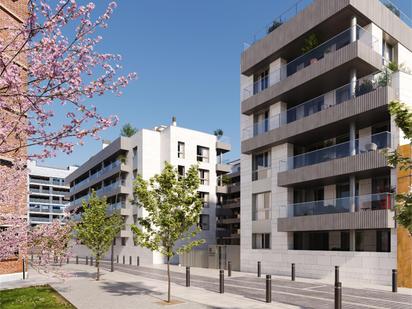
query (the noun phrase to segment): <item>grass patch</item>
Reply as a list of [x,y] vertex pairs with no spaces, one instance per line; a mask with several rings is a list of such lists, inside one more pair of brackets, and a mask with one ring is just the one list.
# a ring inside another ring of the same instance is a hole
[[40,286],[7,290],[0,291],[0,309],[27,309],[31,308],[36,309],[59,309],[63,308],[68,309],[74,309],[76,308],[65,299],[52,288],[47,285],[45,286]]

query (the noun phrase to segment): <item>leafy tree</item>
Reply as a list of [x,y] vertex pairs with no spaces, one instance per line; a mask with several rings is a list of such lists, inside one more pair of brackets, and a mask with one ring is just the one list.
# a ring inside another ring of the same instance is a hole
[[107,213],[108,208],[107,205],[106,198],[101,198],[97,197],[95,192],[93,191],[88,202],[83,201],[83,212],[81,221],[75,226],[75,230],[77,233],[77,238],[91,250],[96,260],[97,273],[96,280],[99,280],[100,276],[100,261],[103,256],[109,249],[116,235],[120,232],[123,220],[120,214],[116,212],[112,214]]
[[130,137],[134,135],[137,131],[138,130],[129,123],[128,123],[124,125],[121,130],[121,136],[126,137]]
[[[394,116],[396,125],[400,128],[407,139],[411,141],[412,139],[412,113],[406,104],[398,101],[392,101],[389,105],[389,112]],[[412,236],[412,192],[407,192],[409,193],[397,194],[396,198],[397,204],[397,213],[395,217],[398,223],[405,227]],[[397,150],[387,153],[388,162],[393,167],[397,167],[401,170],[412,170],[412,158],[402,156]]]
[[222,129],[217,129],[213,132],[215,136],[219,139],[224,135],[224,133]]
[[135,234],[135,242],[153,251],[157,251],[164,255],[167,259],[168,291],[167,302],[170,302],[170,260],[174,255],[188,252],[194,247],[204,243],[203,239],[192,240],[200,230],[199,225],[199,219],[203,204],[202,200],[198,196],[197,190],[200,183],[197,166],[191,166],[184,178],[180,177],[177,170],[170,164],[166,162],[165,167],[160,175],[156,175],[148,181],[145,180],[139,175],[135,181],[134,186],[134,195],[136,205],[146,211],[147,215],[137,220],[141,227],[132,224],[132,229]]

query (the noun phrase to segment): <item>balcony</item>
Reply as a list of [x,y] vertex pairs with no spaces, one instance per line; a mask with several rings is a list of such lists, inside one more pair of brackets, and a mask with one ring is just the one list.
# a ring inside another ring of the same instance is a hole
[[233,198],[235,199],[230,199],[226,200],[224,204],[221,206],[224,208],[239,208],[240,206],[240,198]]
[[271,220],[272,218],[272,213],[271,208],[263,208],[265,209],[260,209],[252,211],[252,221],[262,221]]
[[264,179],[270,179],[271,175],[271,167],[269,167],[259,166],[257,169],[252,171],[252,181],[256,181]]
[[29,218],[31,223],[35,222],[39,222],[46,223],[51,222],[50,218],[40,217],[30,216]]
[[228,152],[231,150],[231,146],[229,137],[225,136],[220,136],[222,137],[218,137],[216,143],[216,149],[218,152],[219,153],[223,153]]
[[242,141],[258,136],[263,135],[271,131],[316,114],[335,107],[345,102],[347,102],[372,92],[380,88],[388,86],[388,79],[384,72],[380,73],[375,73],[358,80],[356,82],[347,84],[315,98],[311,99],[291,108],[286,111],[271,117],[255,123],[251,126],[247,127],[242,130]]
[[[353,28],[349,28],[303,55],[298,57],[277,69],[264,78],[256,81],[254,83],[247,86],[242,90],[242,102],[249,98],[286,79],[303,69],[312,65],[318,62],[326,57],[330,54],[339,50],[353,42],[352,37]],[[370,48],[379,41],[360,26],[356,26],[356,36],[355,40],[361,42]]]

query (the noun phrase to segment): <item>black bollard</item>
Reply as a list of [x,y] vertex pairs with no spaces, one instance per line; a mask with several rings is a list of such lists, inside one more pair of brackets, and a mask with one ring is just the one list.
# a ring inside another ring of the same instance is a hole
[[88,256],[86,256],[86,265],[88,265]]
[[78,256],[76,256],[76,264],[78,264],[79,260],[78,261]]
[[292,263],[291,266],[291,280],[294,281],[295,281],[295,275],[296,277],[295,268],[295,263]]
[[224,292],[224,270],[220,270],[219,273],[219,284],[220,282],[219,287],[220,288],[219,291],[222,295]]
[[130,256],[129,259],[129,264],[132,265],[132,256]]
[[228,261],[228,277],[231,277],[231,261]]
[[140,264],[140,260],[138,255],[136,258],[136,265],[139,266]]
[[90,266],[93,266],[93,258],[91,255],[90,260]]
[[186,269],[186,287],[190,287],[190,267],[187,266]]
[[110,259],[111,261],[111,265],[110,272],[113,272],[114,270],[114,245],[112,245],[111,248],[111,255]]
[[271,303],[272,301],[272,290],[271,275],[266,275],[266,303]]
[[397,292],[397,269],[393,269],[392,272],[392,292],[395,293]]
[[26,261],[24,256],[22,259],[22,270],[23,280],[27,279],[26,278]]
[[31,261],[33,261],[34,257],[32,253],[31,256]]
[[257,277],[261,277],[261,263],[259,260],[257,263]]
[[335,285],[335,289],[334,298],[335,296],[334,303],[334,308],[337,309],[342,309],[342,286],[341,282],[337,282]]
[[335,287],[339,282],[339,266],[335,266]]
[[125,256],[123,256],[123,264],[125,264]]

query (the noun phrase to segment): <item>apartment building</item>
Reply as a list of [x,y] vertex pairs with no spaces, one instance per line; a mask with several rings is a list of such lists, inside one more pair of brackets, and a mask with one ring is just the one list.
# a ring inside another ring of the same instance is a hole
[[65,208],[69,205],[68,193],[70,188],[64,184],[64,179],[78,167],[74,166],[69,166],[65,168],[58,168],[40,165],[35,161],[28,161],[28,168],[29,172],[28,183],[28,218],[30,225],[34,226],[40,224],[46,224],[50,223],[54,220],[63,220]]
[[221,201],[218,201],[218,206],[216,210],[217,223],[216,236],[218,245],[240,245],[240,159],[228,163],[231,167],[231,171],[224,176],[225,182],[227,185],[227,194],[223,196]]
[[[388,111],[388,103],[395,99],[412,104],[412,77],[408,68],[412,68],[412,21],[388,1],[370,0],[313,0],[303,9],[298,4],[274,22],[262,38],[248,47],[241,55],[241,207],[241,271],[255,271],[257,261],[262,261],[262,272],[289,275],[291,263],[295,263],[298,276],[318,278],[332,278],[334,265],[340,266],[342,280],[358,280],[390,285],[392,269],[401,268],[397,261],[397,229],[394,220],[394,205],[393,194],[396,190],[397,171],[389,168],[382,150],[395,149],[405,142]],[[390,64],[404,67],[393,73],[384,68]]]
[[[125,217],[125,226],[116,239],[114,247],[114,254],[120,257],[139,256],[141,263],[159,264],[164,262],[163,257],[135,245],[130,225],[137,223],[137,218],[145,215],[142,210],[131,204],[133,181],[138,174],[147,179],[161,172],[166,161],[174,165],[182,175],[194,164],[198,164],[201,183],[198,194],[204,199],[204,205],[199,224],[202,230],[198,237],[206,240],[206,245],[195,249],[200,250],[207,248],[207,244],[216,244],[216,207],[218,199],[227,192],[227,188],[222,181],[222,175],[230,171],[230,166],[224,163],[223,154],[230,151],[230,145],[222,138],[218,138],[214,135],[189,129],[177,127],[175,118],[170,126],[161,125],[152,129],[141,129],[131,137],[120,137],[110,143],[105,144],[103,149],[88,160],[66,178],[66,183],[70,185],[71,211],[81,206],[82,201],[88,199],[92,190],[95,190],[98,196],[106,196],[111,209],[120,209],[120,213]],[[87,254],[85,247],[76,248],[79,254]],[[178,263],[177,256],[174,262]],[[81,209],[77,210],[81,213]]]

